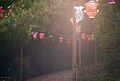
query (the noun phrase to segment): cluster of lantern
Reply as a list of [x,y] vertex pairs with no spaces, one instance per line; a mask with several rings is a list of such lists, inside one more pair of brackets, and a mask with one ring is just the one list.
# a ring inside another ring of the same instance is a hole
[[94,41],[94,35],[92,34],[90,35],[85,33],[81,33],[81,39],[83,40],[90,41]]
[[[82,6],[74,6],[75,12],[76,22],[78,22],[82,20],[84,15],[85,12],[86,14],[89,18],[95,18],[95,17],[99,11],[98,7],[99,5],[98,0],[93,1],[95,0],[92,0],[88,1],[85,5],[85,10],[84,7]],[[109,4],[114,4],[118,1],[114,0],[107,0],[105,1]],[[84,9],[84,13],[83,14],[83,9]]]
[[33,32],[31,33],[32,39],[36,40],[34,39],[37,39],[43,40],[45,38],[45,34],[42,32]]
[[[59,37],[59,43],[63,43],[64,42],[64,38],[63,37]],[[72,39],[68,38],[66,42],[68,43],[66,44],[71,44],[72,43]]]
[[3,7],[1,5],[0,7],[0,19],[3,17],[4,11]]
[[92,41],[93,39],[93,35],[91,34],[87,34],[85,31],[84,33],[82,29],[81,31],[81,26],[77,23],[79,23],[83,20],[84,16],[84,13],[86,13],[86,14],[89,18],[90,19],[96,18],[95,17],[99,11],[98,8],[98,6],[99,4],[93,0],[91,0],[85,4],[85,10],[83,6],[74,6],[75,14],[75,20],[73,19],[71,19],[72,24],[73,22],[73,26],[75,29],[76,35],[81,37],[81,39],[89,41]]
[[81,21],[84,17],[84,13],[85,12],[88,17],[90,18],[94,18],[97,14],[99,12],[98,7],[99,4],[96,2],[92,0],[90,1],[85,4],[85,8],[84,12],[83,11],[84,7],[82,6],[74,6],[75,12],[75,16],[76,18],[75,17],[76,21],[77,22]]
[[[41,32],[32,32],[31,35],[32,39],[35,40],[37,39],[44,40],[46,36],[45,33]],[[61,43],[63,43],[65,41],[64,36],[63,38],[62,36],[58,38],[58,42]],[[67,40],[68,45],[69,43],[70,45],[72,41],[69,37]],[[51,35],[48,37],[53,38],[55,37]]]
[[[81,33],[81,29],[80,28],[79,26],[78,28],[78,23],[82,21],[84,17],[84,13],[91,19],[95,18],[98,12],[99,12],[98,5],[99,7],[98,0],[92,0],[88,1],[85,5],[85,7],[81,6],[76,5],[78,6],[74,6],[75,14],[75,20],[73,19],[71,19],[71,21],[73,24],[74,27],[75,25],[76,34],[78,35],[80,32],[81,34],[81,36],[84,40],[86,37],[89,41],[90,40],[94,37],[92,35],[88,35],[85,33]],[[118,1],[114,0],[107,0],[105,1],[109,4],[114,4]],[[79,0],[74,0],[75,2]]]

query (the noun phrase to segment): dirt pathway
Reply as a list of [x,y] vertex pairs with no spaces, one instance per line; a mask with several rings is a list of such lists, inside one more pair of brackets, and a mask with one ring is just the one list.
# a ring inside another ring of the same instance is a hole
[[28,80],[26,81],[72,81],[73,75],[73,74],[72,70],[68,70],[59,72],[56,73],[46,74],[39,76],[39,77]]

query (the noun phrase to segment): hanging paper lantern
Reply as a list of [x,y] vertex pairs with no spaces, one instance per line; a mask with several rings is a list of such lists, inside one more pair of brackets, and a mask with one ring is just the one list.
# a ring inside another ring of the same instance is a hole
[[59,37],[59,42],[62,43],[63,43],[63,37]]
[[108,4],[115,4],[116,2],[116,0],[106,0]]
[[99,4],[93,1],[89,1],[89,2],[85,4],[85,8],[84,12],[87,13],[85,14],[89,16],[89,18],[94,18],[97,14],[99,11],[97,8]]
[[4,17],[3,16],[4,11],[2,6],[0,6],[0,18]]
[[38,32],[32,32],[32,37],[34,40],[38,38]]
[[91,40],[94,41],[94,35],[92,33],[91,38]]
[[83,8],[85,7],[81,6],[74,6],[75,11],[75,15],[76,21],[77,23],[83,19],[84,15]]
[[39,39],[43,40],[45,38],[45,34],[42,32],[40,33],[39,34]]

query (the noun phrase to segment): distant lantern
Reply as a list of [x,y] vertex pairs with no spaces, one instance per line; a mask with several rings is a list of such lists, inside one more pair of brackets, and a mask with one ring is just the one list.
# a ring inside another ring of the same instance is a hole
[[39,39],[43,40],[45,38],[45,34],[42,32],[41,32],[38,34],[39,38]]
[[94,38],[95,40],[93,33],[91,36],[91,40],[94,41]]
[[63,43],[63,37],[59,37],[59,42],[62,43]]
[[74,6],[75,12],[76,21],[77,23],[83,19],[84,15],[83,8],[85,7],[81,6]]
[[85,14],[89,16],[89,18],[94,18],[97,14],[99,12],[98,8],[97,10],[99,4],[93,1],[89,1],[89,2],[85,4],[85,8],[84,12],[87,13]]
[[34,40],[38,38],[38,32],[32,32],[32,37]]
[[0,18],[4,17],[3,16],[4,11],[2,6],[0,6]]
[[105,1],[109,4],[115,4],[116,2],[116,0],[107,0]]

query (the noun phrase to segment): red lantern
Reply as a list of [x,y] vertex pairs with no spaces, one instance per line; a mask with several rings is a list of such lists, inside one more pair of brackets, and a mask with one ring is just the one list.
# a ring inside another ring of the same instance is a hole
[[63,43],[63,37],[59,37],[59,42],[62,43]]
[[38,37],[38,32],[32,32],[32,37],[33,39],[37,39]]
[[3,16],[4,11],[2,6],[0,6],[0,18],[4,17]]
[[39,34],[39,39],[43,40],[45,38],[45,34],[42,32],[40,33]]
[[109,4],[115,4],[116,2],[116,0],[107,0],[105,1]]
[[89,1],[89,2],[85,4],[85,9],[87,9],[83,11],[90,17],[88,18],[94,18],[97,14],[99,11],[97,8],[99,4],[93,1]]

